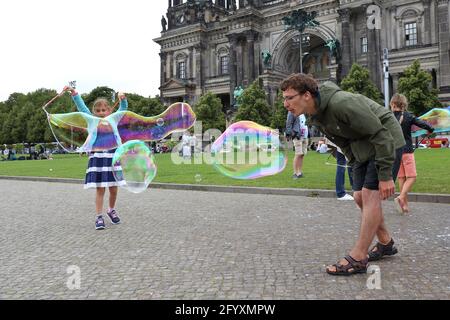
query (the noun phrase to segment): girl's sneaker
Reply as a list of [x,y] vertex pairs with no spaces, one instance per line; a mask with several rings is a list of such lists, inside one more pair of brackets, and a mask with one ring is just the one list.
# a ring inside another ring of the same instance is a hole
[[102,215],[98,215],[100,216],[97,216],[95,223],[95,229],[97,230],[101,230],[105,229],[105,223],[103,218]]
[[120,223],[120,219],[117,214],[117,213],[114,209],[109,212],[107,212],[107,214],[111,220],[112,223],[114,224],[118,224]]

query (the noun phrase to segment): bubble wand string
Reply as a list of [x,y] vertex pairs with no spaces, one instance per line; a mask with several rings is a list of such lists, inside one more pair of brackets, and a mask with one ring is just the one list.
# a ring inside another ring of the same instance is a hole
[[62,96],[63,95],[65,91],[64,90],[62,91],[54,97],[43,106],[42,108],[48,115],[47,109],[46,111],[46,107],[47,107],[52,103],[58,98]]

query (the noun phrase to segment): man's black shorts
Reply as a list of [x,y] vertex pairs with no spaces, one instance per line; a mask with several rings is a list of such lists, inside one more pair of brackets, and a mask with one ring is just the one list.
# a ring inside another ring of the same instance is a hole
[[370,190],[379,190],[379,184],[378,175],[374,159],[368,161],[363,163],[355,162],[352,168],[353,170],[353,184],[352,189],[355,191],[361,191],[363,187]]

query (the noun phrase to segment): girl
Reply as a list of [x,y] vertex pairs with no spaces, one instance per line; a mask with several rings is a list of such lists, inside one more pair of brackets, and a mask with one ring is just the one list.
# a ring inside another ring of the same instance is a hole
[[414,154],[414,149],[412,145],[411,128],[414,125],[427,130],[431,133],[435,130],[425,122],[417,118],[407,111],[408,102],[406,97],[401,94],[394,94],[390,102],[390,107],[401,126],[406,144],[402,149],[400,153],[397,153],[393,171],[394,180],[395,178],[396,174],[399,182],[400,195],[394,199],[397,211],[400,213],[408,213],[409,211],[407,196],[416,180],[417,175],[416,170]]
[[[125,181],[116,181],[112,172],[112,160],[115,150],[90,152],[88,166],[86,173],[84,189],[96,188],[96,213],[95,230],[101,230],[105,229],[105,222],[102,214],[103,210],[103,204],[105,192],[105,188],[109,187],[109,206],[107,214],[113,224],[120,224],[120,219],[115,209],[116,199],[117,201],[118,186],[123,185]],[[113,109],[105,98],[99,98],[94,101],[91,113],[80,96],[74,88],[66,86],[63,90],[71,92],[72,98],[76,105],[79,112],[91,114],[103,118],[108,116],[112,113]],[[123,111],[127,110],[128,104],[125,95],[119,92],[120,106],[119,111]]]

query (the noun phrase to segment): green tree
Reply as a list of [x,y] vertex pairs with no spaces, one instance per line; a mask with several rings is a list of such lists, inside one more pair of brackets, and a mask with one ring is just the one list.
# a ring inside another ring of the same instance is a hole
[[143,116],[150,117],[156,116],[162,113],[166,109],[160,101],[159,97],[151,98],[152,97],[146,98],[136,94],[126,94],[126,95],[129,107],[128,111],[129,110]]
[[223,113],[222,109],[223,107],[220,98],[216,95],[210,92],[208,92],[201,96],[197,104],[195,105],[194,110],[198,121],[202,121],[202,128],[203,132],[209,129],[218,129],[223,132],[225,129],[226,124],[224,111]]
[[[90,93],[86,95],[82,95],[84,101],[86,105],[90,108],[92,103],[98,98],[103,98],[107,99],[111,104],[112,102],[112,97],[115,92],[114,90],[108,87],[104,86],[100,86],[93,89]],[[117,97],[114,98],[117,99]]]
[[[27,94],[17,93],[11,94],[7,100],[0,103],[0,144],[29,143],[55,142],[55,138],[51,130],[47,120],[46,113],[42,110],[42,106],[56,96],[57,91],[43,88]],[[129,104],[130,110],[145,116],[155,116],[161,113],[166,109],[160,101],[159,97],[143,97],[136,94],[126,94]],[[50,114],[74,112],[77,109],[69,94],[64,94],[55,100],[46,109]],[[104,97],[111,101],[113,90],[107,87],[97,87],[88,94],[81,95],[88,106],[99,97]]]
[[373,100],[382,105],[384,105],[383,98],[382,94],[370,79],[369,70],[358,64],[354,63],[350,71],[347,76],[343,78],[340,87],[344,90],[353,93],[358,93],[363,95]]
[[284,106],[284,102],[282,94],[282,92],[280,91],[275,102],[273,115],[272,117],[270,126],[274,129],[278,129],[281,133],[285,131],[287,115],[288,113],[287,109]]
[[405,95],[408,99],[409,105],[408,109],[413,113],[417,115],[420,115],[428,111],[433,108],[438,108],[442,106],[438,99],[438,91],[430,87],[430,84],[432,80],[432,76],[427,72],[421,69],[419,60],[415,60],[412,65],[405,69],[403,76],[399,78],[398,88],[398,92]]
[[268,103],[266,97],[266,93],[260,85],[259,80],[255,80],[248,88],[246,88],[240,97],[240,103],[235,119],[236,122],[246,120],[253,121],[261,125],[270,126],[271,122],[272,114],[272,109]]

